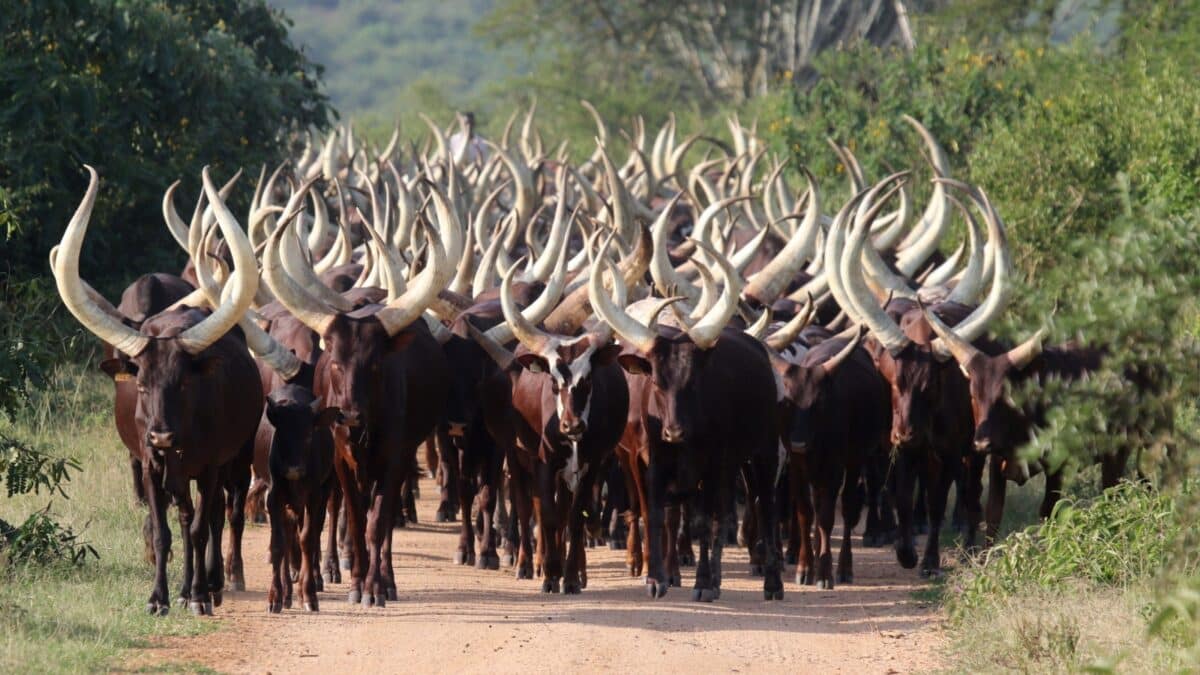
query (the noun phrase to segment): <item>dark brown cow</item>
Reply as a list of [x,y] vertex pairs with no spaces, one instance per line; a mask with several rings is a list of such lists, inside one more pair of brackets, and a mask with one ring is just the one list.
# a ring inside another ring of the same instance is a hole
[[[171,539],[166,517],[168,495],[178,506],[185,547],[183,596],[194,614],[209,614],[220,602],[224,583],[220,545],[224,516],[220,492],[222,475],[234,460],[244,460],[248,469],[254,431],[264,398],[253,362],[240,335],[228,333],[252,302],[257,283],[256,264],[246,237],[217,195],[205,168],[204,186],[226,240],[232,242],[238,284],[232,299],[210,315],[191,309],[171,310],[149,318],[137,332],[118,322],[90,298],[78,273],[79,254],[98,188],[98,175],[88,166],[91,177],[88,192],[64,233],[59,253],[52,262],[63,302],[82,324],[127,357],[118,376],[133,378],[135,402],[119,401],[121,436],[140,439],[143,486],[151,512],[157,577],[146,608],[153,614],[166,614],[170,606],[166,568]],[[198,498],[193,505],[190,482],[198,483]]]
[[[789,473],[795,495],[800,547],[796,578],[797,584],[816,582],[818,588],[834,588],[831,546],[837,497],[841,494],[844,535],[838,561],[837,580],[840,584],[853,582],[851,532],[859,520],[862,505],[858,481],[868,463],[885,453],[890,420],[887,384],[876,370],[869,354],[859,347],[861,331],[852,338],[836,337],[824,341],[809,350],[796,363],[776,362],[790,408],[791,427],[787,430],[792,449]],[[819,540],[815,574],[813,568],[813,550],[807,541],[813,510],[808,493],[810,486],[815,502]]]
[[[348,534],[354,547],[349,601],[382,608],[388,599],[397,599],[391,556],[391,537],[400,484],[414,464],[417,447],[429,436],[444,410],[450,372],[443,353],[421,316],[447,279],[446,253],[437,234],[430,229],[429,263],[402,294],[395,288],[390,289],[391,302],[354,309],[346,298],[325,296],[338,305],[331,306],[310,293],[320,282],[300,258],[294,237],[284,246],[282,256],[292,258],[287,267],[307,274],[309,279],[298,281],[288,276],[281,259],[280,244],[287,227],[280,226],[268,241],[264,255],[264,274],[276,297],[290,312],[321,336],[326,349],[318,360],[313,390],[329,405],[341,409],[341,417],[334,427],[336,473],[346,500]],[[399,273],[388,276],[396,283]]]
[[273,429],[269,453],[269,471],[271,486],[267,499],[271,528],[270,551],[272,574],[268,598],[268,612],[277,613],[292,605],[292,580],[285,558],[293,546],[293,539],[298,537],[301,556],[299,570],[300,598],[306,611],[318,611],[318,570],[320,551],[320,538],[333,481],[333,441],[330,429],[338,414],[338,408],[325,407],[309,388],[288,383],[273,390],[267,398],[265,414]]
[[[642,413],[649,459],[646,474],[648,507],[646,512],[649,547],[647,590],[651,597],[662,597],[670,587],[663,560],[664,517],[668,500],[688,501],[701,545],[692,600],[711,601],[720,597],[721,555],[726,536],[735,530],[734,485],[735,475],[745,467],[750,499],[763,530],[764,558],[764,594],[767,599],[782,599],[781,558],[778,548],[778,516],[773,499],[782,468],[779,445],[775,376],[763,345],[740,330],[726,327],[736,308],[736,275],[728,261],[701,242],[697,242],[718,265],[726,288],[717,304],[686,332],[666,327],[649,328],[615,304],[603,287],[600,264],[595,266],[588,287],[591,305],[628,345],[618,360],[627,372],[643,376]],[[605,260],[607,245],[596,260]]]
[[610,459],[623,430],[629,399],[624,379],[615,359],[621,348],[611,343],[612,331],[602,325],[575,337],[550,334],[535,327],[517,308],[512,288],[513,267],[502,284],[501,301],[506,322],[522,345],[514,355],[470,326],[471,334],[499,364],[501,370],[487,380],[483,404],[489,432],[506,453],[519,528],[518,578],[532,578],[532,538],[528,524],[531,510],[538,528],[539,564],[543,574],[542,592],[578,593],[587,586],[584,511],[591,505],[593,485]]

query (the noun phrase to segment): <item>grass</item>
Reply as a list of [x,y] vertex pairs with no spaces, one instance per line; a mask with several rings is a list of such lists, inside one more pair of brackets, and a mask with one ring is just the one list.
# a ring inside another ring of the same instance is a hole
[[[143,611],[152,580],[152,569],[142,560],[141,521],[144,512],[134,502],[125,447],[121,444],[113,425],[111,384],[104,376],[75,367],[59,368],[47,393],[39,393],[13,420],[0,420],[0,431],[32,441],[51,455],[75,457],[83,467],[65,487],[70,498],[31,495],[0,500],[0,518],[19,523],[29,512],[49,506],[54,518],[71,527],[96,548],[101,557],[78,568],[16,568],[0,570],[0,672],[70,672],[111,670],[125,649],[147,646],[158,637],[200,634],[215,629],[216,622],[196,619],[176,609],[168,618],[153,618]],[[181,579],[178,556],[171,567],[170,587],[176,589]],[[194,670],[186,664],[163,664],[189,671]]]
[[[1165,570],[1185,577],[1197,574],[1195,561],[1178,554],[1187,548],[1179,544],[1193,518],[1187,508],[1188,491],[1172,496],[1142,485],[1126,483],[1092,498],[1063,501],[1049,520],[1013,533],[979,559],[958,566],[942,587],[929,590],[930,600],[944,599],[950,619],[952,672],[1166,672],[1186,670],[1189,660],[1187,649],[1195,644],[1195,616],[1180,616],[1152,634],[1151,627],[1165,604],[1188,595],[1165,585]],[[1186,615],[1195,605],[1182,604],[1180,614]]]

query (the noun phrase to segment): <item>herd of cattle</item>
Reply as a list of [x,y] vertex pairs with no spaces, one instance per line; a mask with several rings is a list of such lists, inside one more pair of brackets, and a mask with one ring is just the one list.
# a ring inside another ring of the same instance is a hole
[[[294,581],[305,610],[318,610],[318,591],[349,569],[349,601],[379,608],[397,597],[391,554],[395,528],[416,515],[412,498],[421,446],[443,489],[438,520],[462,520],[455,562],[498,570],[502,552],[519,579],[541,576],[543,592],[579,593],[587,585],[586,548],[602,541],[626,550],[629,573],[643,578],[651,598],[681,584],[680,565],[695,565],[694,600],[711,601],[720,596],[723,546],[736,541],[747,547],[767,599],[782,599],[785,563],[795,565],[795,582],[828,588],[853,581],[850,531],[866,507],[865,546],[894,545],[899,565],[939,574],[939,532],[954,483],[968,547],[985,520],[982,474],[989,471],[985,542],[998,532],[1007,480],[1022,482],[1045,467],[1016,455],[1047,412],[1036,403],[1018,407],[1005,392],[1012,382],[1052,376],[1075,379],[1100,366],[1102,351],[1074,345],[1042,347],[1040,333],[1015,347],[987,335],[1012,293],[1012,263],[1004,223],[983,189],[953,179],[944,150],[918,121],[904,118],[921,138],[933,177],[924,211],[914,209],[911,170],[869,184],[849,148],[836,146],[854,196],[833,212],[808,170],[800,193],[752,130],[731,119],[731,141],[693,134],[680,141],[672,119],[651,140],[640,122],[628,138],[629,158],[615,163],[604,121],[591,158],[572,166],[564,146],[549,152],[530,112],[493,144],[474,137],[453,144],[433,121],[427,148],[372,150],[341,129],[257,181],[244,230],[226,204],[238,176],[219,188],[204,169],[203,188],[189,222],[175,210],[178,181],[166,190],[162,209],[169,232],[189,256],[181,275],[154,273],[135,280],[115,308],[79,277],[79,260],[98,189],[97,172],[50,260],[63,302],[79,321],[108,345],[102,368],[115,382],[115,420],[129,455],[136,494],[148,509],[144,537],[156,571],[148,611],[168,613],[169,503],[178,508],[185,571],[179,600],[200,615],[221,604],[223,585],[244,589],[241,541],[246,516],[262,501],[271,525],[269,611],[291,606]],[[956,212],[962,215],[963,244],[948,258],[938,253]],[[832,539],[839,496],[844,527],[835,577]],[[1048,471],[1044,514],[1059,496],[1060,477]],[[1106,457],[1104,482],[1115,482],[1126,457]],[[929,535],[919,558],[914,537],[925,526]],[[221,550],[226,519],[232,543]]]

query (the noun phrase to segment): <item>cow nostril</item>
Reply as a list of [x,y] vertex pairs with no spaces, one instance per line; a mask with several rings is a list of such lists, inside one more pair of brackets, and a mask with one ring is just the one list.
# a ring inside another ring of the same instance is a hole
[[152,447],[159,448],[170,448],[174,446],[175,436],[174,432],[152,431],[147,434],[149,443]]
[[662,434],[663,440],[667,442],[674,443],[681,442],[684,437],[684,433],[682,429],[677,427],[664,427]]

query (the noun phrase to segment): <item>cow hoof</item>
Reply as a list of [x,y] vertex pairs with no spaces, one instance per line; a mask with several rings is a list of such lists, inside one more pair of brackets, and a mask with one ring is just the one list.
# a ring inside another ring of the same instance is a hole
[[783,600],[784,592],[781,588],[777,590],[764,590],[764,599],[767,601],[779,601]]
[[832,579],[818,579],[816,582],[817,589],[822,590],[834,590],[834,583]]
[[541,591],[544,593],[558,592],[558,586],[548,577],[543,580],[541,587]]
[[750,576],[760,577],[764,575],[763,565],[759,564],[750,564]]
[[147,612],[152,616],[157,616],[164,617],[168,615],[170,608],[169,604],[160,604],[157,602],[149,602],[146,606]]
[[647,593],[650,598],[661,598],[665,596],[669,589],[669,584],[666,582],[662,582],[648,579],[646,585]]
[[918,562],[918,558],[914,549],[908,548],[898,548],[896,551],[897,560],[901,567],[905,569],[912,569],[916,567]]
[[852,572],[838,572],[837,577],[837,582],[844,584],[853,584],[854,577]]
[[358,590],[352,590],[348,592],[347,599],[348,604],[359,604],[362,600],[362,592]]
[[291,609],[293,602],[291,597],[285,597],[283,601],[283,605],[285,609]]
[[460,550],[455,552],[454,557],[454,563],[460,565],[466,564],[467,555],[464,552]]
[[679,564],[682,566],[690,567],[695,566],[696,563],[694,554],[687,552],[682,552],[678,554]]
[[526,562],[518,566],[516,574],[516,579],[534,579],[534,573],[532,563]]
[[934,580],[938,579],[942,576],[942,572],[940,568],[923,567],[920,571],[921,578]]
[[315,590],[318,592],[324,592],[324,580],[322,576],[315,576]]
[[712,602],[717,599],[718,595],[715,589],[707,588],[702,589],[693,589],[691,599],[697,602]]
[[802,586],[814,583],[814,578],[808,570],[797,570],[795,577],[795,583]]
[[186,596],[179,596],[176,601],[178,605],[182,608],[188,607],[190,601],[190,597]]
[[317,601],[304,602],[304,610],[308,612],[315,613],[319,611],[318,605]]
[[204,603],[196,601],[190,601],[188,607],[190,613],[194,616],[204,616],[205,612]]
[[561,592],[565,595],[570,595],[581,594],[584,586],[579,582],[568,582],[564,579],[561,585]]
[[682,587],[682,582],[681,575],[677,574],[669,575],[669,585],[676,587]]
[[490,570],[500,570],[500,559],[498,555],[494,553],[492,553],[485,556],[484,560],[485,564],[484,568]]
[[389,587],[386,591],[386,596],[387,600],[392,601],[398,601],[398,594],[397,589]]
[[281,613],[283,608],[282,603],[278,602],[274,602],[272,603],[268,603],[267,612],[275,614]]
[[795,565],[798,563],[799,557],[797,553],[793,552],[786,553],[785,563],[788,565]]
[[476,565],[476,554],[472,551],[467,553],[465,563],[463,564],[470,565]]
[[211,603],[213,607],[221,607],[223,600],[223,594],[220,590],[215,592],[211,593]]
[[233,577],[229,584],[230,590],[237,592],[242,592],[246,590],[246,587],[244,579],[237,577]]

